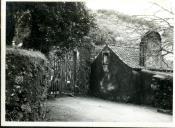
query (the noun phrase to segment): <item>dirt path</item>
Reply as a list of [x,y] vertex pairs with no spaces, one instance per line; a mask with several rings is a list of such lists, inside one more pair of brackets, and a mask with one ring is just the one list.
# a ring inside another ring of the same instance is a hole
[[108,101],[103,100],[95,98],[75,97],[64,97],[62,98],[56,98],[53,100],[49,100],[48,99],[47,104],[50,110],[49,115],[48,113],[47,118],[49,118],[49,121],[93,121],[107,121],[114,122],[112,121],[119,122],[171,122],[172,120],[172,116],[166,114],[158,113],[155,108],[139,106],[137,105],[125,104]]

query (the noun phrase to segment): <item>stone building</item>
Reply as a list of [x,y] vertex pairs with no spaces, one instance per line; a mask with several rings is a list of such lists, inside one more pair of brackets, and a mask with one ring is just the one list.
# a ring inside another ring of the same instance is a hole
[[161,56],[161,39],[160,35],[156,32],[151,31],[145,34],[141,40],[140,48],[130,47],[131,46],[126,46],[106,45],[94,60],[91,66],[91,70],[90,85],[89,94],[111,100],[122,102],[130,102],[140,104],[154,105],[155,100],[155,93],[151,86],[153,77],[154,75],[158,74],[161,76],[168,76],[172,77],[172,67],[166,65],[162,63]]

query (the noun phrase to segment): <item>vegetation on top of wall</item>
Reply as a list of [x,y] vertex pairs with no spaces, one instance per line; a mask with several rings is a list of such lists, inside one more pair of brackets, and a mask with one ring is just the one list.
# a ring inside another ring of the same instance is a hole
[[37,58],[47,61],[47,57],[46,59],[45,55],[38,51],[29,50],[23,49],[8,48],[7,47],[6,54],[14,54],[15,56],[19,55],[17,56],[21,56],[25,57],[23,56],[30,58],[36,58],[37,60]]
[[6,107],[6,120],[9,121],[30,121],[43,120],[45,117],[46,112],[46,108],[44,104],[44,102],[47,96],[47,89],[49,85],[48,81],[50,77],[50,71],[49,64],[46,58],[42,53],[35,51],[29,51],[21,49],[7,48],[6,53]]

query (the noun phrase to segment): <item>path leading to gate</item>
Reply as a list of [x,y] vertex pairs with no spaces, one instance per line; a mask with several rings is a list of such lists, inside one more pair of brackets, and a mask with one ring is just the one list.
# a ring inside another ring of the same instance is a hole
[[146,107],[137,105],[129,104],[118,103],[104,100],[95,98],[77,97],[64,97],[60,98],[57,98],[50,100],[47,101],[47,105],[50,111],[47,115],[47,118],[49,118],[49,121],[93,121],[97,122],[101,121],[130,122],[171,122],[172,120],[172,116],[170,115],[165,114],[161,113],[158,113],[155,108],[150,107]]

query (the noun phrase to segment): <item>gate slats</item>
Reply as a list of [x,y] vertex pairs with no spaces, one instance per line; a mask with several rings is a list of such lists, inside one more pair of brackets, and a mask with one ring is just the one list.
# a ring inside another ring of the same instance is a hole
[[[73,93],[74,91],[74,89],[75,77],[74,77],[76,69],[74,69],[75,67],[75,63],[73,62],[77,62],[73,60],[76,59],[72,56],[74,55],[73,52],[71,52],[67,53],[64,57],[63,59],[54,57],[52,61],[53,61],[53,65],[54,73],[53,73],[54,75],[52,81],[51,80],[50,94],[54,94],[69,93]],[[68,85],[67,81],[70,81],[70,85]]]

